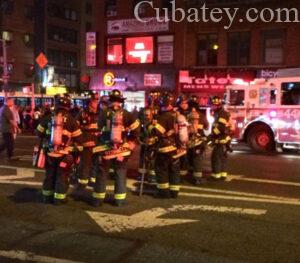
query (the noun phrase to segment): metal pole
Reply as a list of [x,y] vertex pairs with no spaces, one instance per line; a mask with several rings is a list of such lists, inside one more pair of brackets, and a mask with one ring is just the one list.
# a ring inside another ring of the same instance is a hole
[[5,97],[5,98],[7,97],[8,87],[8,79],[9,79],[7,63],[7,55],[6,44],[6,40],[4,39],[0,40],[2,41],[3,53],[3,77],[2,75],[3,81],[3,86]]

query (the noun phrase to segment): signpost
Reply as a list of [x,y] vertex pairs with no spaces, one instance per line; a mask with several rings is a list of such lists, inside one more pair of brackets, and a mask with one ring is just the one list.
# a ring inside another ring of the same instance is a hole
[[[36,58],[35,60],[41,70],[45,68],[48,63],[48,60],[46,56],[45,56],[43,52],[40,52],[40,53]],[[35,103],[34,90],[34,84],[33,82],[31,87],[32,91],[32,104],[31,102],[32,112],[33,112],[35,107]]]

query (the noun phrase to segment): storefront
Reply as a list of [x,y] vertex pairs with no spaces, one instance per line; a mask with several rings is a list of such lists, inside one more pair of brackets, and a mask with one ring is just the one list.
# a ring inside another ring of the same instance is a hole
[[191,95],[197,95],[199,98],[199,102],[201,106],[205,106],[209,104],[209,98],[216,95],[223,97],[225,93],[225,89],[227,85],[245,83],[250,82],[255,79],[256,75],[256,71],[246,70],[229,70],[224,69],[224,70],[179,70],[178,84],[177,88],[179,93],[187,93]]

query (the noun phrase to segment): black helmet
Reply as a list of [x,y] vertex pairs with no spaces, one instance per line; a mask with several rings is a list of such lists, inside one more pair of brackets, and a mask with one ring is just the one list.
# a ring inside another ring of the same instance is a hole
[[57,107],[60,108],[68,110],[71,108],[71,99],[70,95],[66,93],[66,94],[61,95],[58,97],[57,98]]
[[188,96],[184,94],[180,94],[182,95],[179,95],[176,101],[176,106],[179,107],[181,103],[185,102],[184,101],[188,102]]
[[190,96],[189,100],[188,104],[189,102],[189,107],[192,108],[193,108],[197,109],[199,106],[199,98],[195,95],[191,95],[193,96]]
[[161,96],[160,105],[162,107],[174,106],[173,105],[174,101],[174,97],[171,93],[167,92],[166,92]]
[[218,106],[222,106],[223,103],[221,98],[218,96],[214,96],[210,98],[211,105]]
[[108,95],[104,95],[100,97],[100,104],[108,105],[109,101],[109,96]]
[[148,100],[148,106],[159,105],[159,103],[160,95],[161,95],[159,91],[152,91],[149,93]]
[[112,102],[122,102],[120,103],[124,102],[125,99],[120,91],[116,89],[112,90],[109,94],[109,101]]

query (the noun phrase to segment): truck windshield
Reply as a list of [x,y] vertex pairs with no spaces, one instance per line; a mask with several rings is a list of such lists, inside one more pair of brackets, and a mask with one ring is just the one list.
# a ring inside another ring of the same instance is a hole
[[245,92],[244,90],[230,90],[229,105],[234,106],[244,106]]
[[284,105],[300,105],[300,82],[291,82],[287,83],[282,83],[281,88],[282,93],[281,104]]

